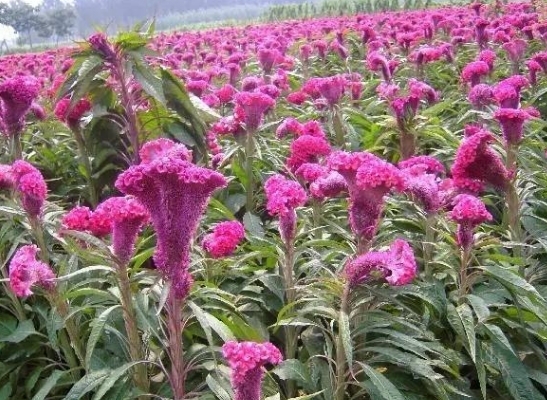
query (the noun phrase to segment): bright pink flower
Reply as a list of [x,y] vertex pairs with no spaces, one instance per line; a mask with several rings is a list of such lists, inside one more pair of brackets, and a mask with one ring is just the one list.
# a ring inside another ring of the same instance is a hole
[[319,164],[315,163],[304,163],[295,171],[295,175],[302,180],[307,183],[312,183],[321,177],[326,176],[328,172],[327,168]]
[[281,94],[281,92],[276,86],[272,84],[267,84],[269,85],[263,85],[256,89],[256,91],[267,95],[272,98],[272,99],[277,100]]
[[473,243],[473,231],[476,226],[493,219],[491,214],[487,210],[485,204],[477,197],[465,194],[460,194],[454,200],[455,205],[450,214],[450,218],[458,223],[457,240],[459,245],[465,249],[469,249]]
[[335,171],[332,171],[316,179],[310,186],[310,192],[315,199],[319,200],[323,200],[326,198],[331,198],[335,197],[348,190],[348,187],[346,181],[342,175]]
[[486,84],[477,84],[471,88],[468,94],[468,99],[473,106],[477,109],[481,109],[486,106],[491,104],[494,99],[493,88]]
[[307,135],[302,135],[292,142],[290,149],[290,154],[287,160],[287,164],[290,170],[294,173],[303,163],[313,163],[318,162],[320,157],[324,157],[331,153],[331,147],[329,143],[325,138]]
[[215,92],[215,93],[219,100],[221,104],[226,104],[232,101],[237,91],[236,90],[232,85],[228,84],[226,84],[216,91]]
[[263,69],[265,74],[270,74],[274,66],[279,59],[283,57],[279,50],[266,48],[263,47],[259,49],[257,53],[257,57]]
[[527,67],[528,67],[529,73],[529,80],[531,85],[536,85],[537,83],[537,74],[542,70],[541,65],[537,62],[533,60],[529,60],[525,62]]
[[392,75],[387,58],[377,51],[371,51],[367,56],[366,62],[368,67],[371,71],[377,72],[381,72],[385,83],[391,81]]
[[465,138],[460,145],[457,152],[455,161],[451,170],[452,175],[456,182],[460,181],[464,182],[470,180],[477,181],[484,184],[488,184],[499,189],[505,189],[507,185],[510,174],[505,167],[500,157],[488,146],[495,140],[493,135],[489,132],[484,130],[480,130],[470,136]]
[[402,169],[408,169],[413,167],[418,166],[428,173],[433,174],[441,174],[445,172],[445,169],[442,163],[435,158],[430,156],[415,156],[406,160],[399,162],[398,166]]
[[264,374],[264,366],[268,364],[278,365],[283,359],[281,353],[273,344],[268,343],[243,342],[239,343],[231,341],[224,344],[222,348],[224,358],[227,360],[232,371],[231,376],[231,380],[235,395],[234,400],[261,400],[261,385]]
[[36,256],[39,251],[38,247],[34,245],[27,245],[20,248],[15,254],[10,263],[9,270],[9,277],[10,287],[16,296],[21,297],[27,297],[33,294],[31,287],[37,285],[49,290],[54,289],[56,276],[48,265],[36,259]]
[[212,233],[207,234],[203,239],[202,244],[203,248],[214,258],[223,258],[232,255],[239,244],[245,236],[245,231],[243,225],[238,221],[227,221],[215,225]]
[[273,108],[275,105],[275,100],[269,96],[262,93],[256,93],[242,92],[235,95],[236,107],[238,108],[243,112],[246,129],[248,133],[256,131],[260,125],[266,112]]
[[0,190],[13,188],[14,184],[14,180],[11,171],[11,166],[7,165],[4,165],[0,164]]
[[504,108],[500,108],[495,112],[494,117],[500,124],[505,141],[510,144],[517,145],[522,141],[524,124],[528,120],[532,118],[530,114],[524,109]]
[[290,117],[284,120],[278,127],[276,131],[276,136],[281,139],[289,135],[301,136],[302,131],[302,124],[294,118]]
[[19,76],[2,81],[0,85],[0,99],[2,100],[1,113],[1,117],[4,127],[6,135],[11,136],[18,134],[22,131],[24,127],[25,117],[30,110],[39,93],[41,86],[39,80],[33,76]]
[[527,46],[527,42],[523,39],[517,38],[503,44],[502,47],[506,52],[510,61],[518,64],[525,54]]
[[408,84],[410,95],[417,98],[421,100],[425,100],[427,103],[432,104],[438,101],[439,95],[432,87],[425,83],[421,81],[414,79],[410,79]]
[[485,62],[488,66],[489,68],[489,72],[492,73],[494,69],[494,64],[497,57],[496,53],[494,51],[490,50],[486,49],[488,50],[482,50],[479,54],[477,58],[477,61],[481,61]]
[[202,96],[207,89],[209,85],[208,81],[202,80],[191,80],[186,83],[187,90],[198,97],[202,97]]
[[338,75],[330,77],[317,79],[317,88],[319,92],[327,102],[330,108],[338,103],[344,94],[346,83],[346,79],[341,75]]
[[82,99],[77,102],[69,112],[70,100],[69,98],[64,98],[57,103],[54,112],[56,117],[61,121],[67,124],[71,128],[77,127],[83,115],[90,111],[92,107],[91,103],[86,99]]
[[12,165],[11,171],[15,184],[16,190],[20,193],[22,206],[31,217],[38,217],[44,204],[47,193],[47,186],[40,171],[26,161],[18,160]]
[[307,96],[304,92],[298,91],[296,92],[290,93],[287,97],[287,101],[292,104],[298,105],[302,105],[306,100]]
[[349,283],[350,287],[355,287],[370,280],[380,276],[387,281],[390,285],[399,286],[409,284],[416,277],[417,271],[417,266],[412,248],[405,240],[397,239],[392,244],[389,250],[385,251],[381,251],[369,252],[354,259],[349,261],[344,268],[344,273]]
[[467,64],[464,68],[462,72],[461,77],[464,82],[470,83],[471,87],[481,83],[481,78],[488,75],[491,72],[487,63],[483,61],[474,61]]
[[89,37],[87,41],[90,45],[92,49],[102,55],[107,61],[111,62],[115,60],[117,56],[116,51],[113,45],[109,41],[106,35],[102,32],[98,32]]
[[[152,158],[141,156],[141,164],[132,166],[118,177],[115,185],[122,193],[135,196],[150,214],[152,223],[157,235],[157,246],[154,258],[157,267],[171,282],[177,298],[185,298],[190,288],[191,280],[188,270],[191,243],[210,196],[215,190],[226,185],[226,179],[217,172],[191,164],[177,147],[182,145],[173,145],[171,150]],[[155,147],[156,140],[143,146],[140,153],[148,153],[148,147]]]
[[63,229],[79,231],[83,232],[90,231],[91,227],[90,221],[92,216],[92,212],[88,207],[82,206],[77,206],[64,215],[62,219],[62,225]]
[[262,77],[254,76],[246,76],[242,81],[241,88],[242,92],[252,92],[265,83],[263,78]]

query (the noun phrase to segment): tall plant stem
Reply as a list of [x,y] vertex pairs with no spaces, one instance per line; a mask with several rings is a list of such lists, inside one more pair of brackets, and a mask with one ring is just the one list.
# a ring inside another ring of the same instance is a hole
[[253,192],[254,188],[254,174],[253,169],[254,149],[254,132],[250,131],[246,133],[245,150],[245,168],[247,181],[246,192],[246,212],[254,212],[254,196]]
[[74,127],[72,131],[76,140],[80,157],[80,161],[84,168],[86,175],[86,180],[88,185],[89,195],[90,196],[89,201],[93,208],[97,207],[98,201],[98,197],[97,193],[92,177],[92,168],[89,156],[83,135],[79,127]]
[[[85,365],[85,360],[84,353],[79,331],[71,316],[68,304],[62,297],[58,291],[56,290],[52,295],[51,301],[52,305],[56,308],[58,313],[65,321],[65,327],[66,333],[62,330],[59,336],[68,362],[71,368],[77,368]],[[74,357],[74,353],[79,363],[79,365]],[[66,334],[68,334],[68,339],[66,338]]]
[[468,273],[469,263],[471,255],[472,247],[466,247],[461,249],[460,262],[459,280],[458,285],[459,283],[458,290],[458,304],[462,304],[467,293],[468,289]]
[[40,259],[46,263],[49,263],[50,259],[49,258],[49,251],[46,244],[44,233],[41,223],[41,220],[37,217],[29,216],[29,221],[33,235],[37,243],[40,250]]
[[400,134],[400,146],[401,160],[405,160],[412,157],[415,153],[416,149],[416,144],[415,135],[406,131],[407,130],[402,130]]
[[171,367],[169,377],[170,384],[173,392],[173,400],[183,400],[185,396],[185,369],[183,357],[182,340],[182,299],[176,298],[174,290],[171,290],[168,296],[167,305],[167,314],[168,342],[169,346],[168,351],[171,362]]
[[[144,360],[143,354],[142,344],[136,323],[136,318],[132,298],[130,283],[128,275],[127,267],[124,262],[117,265],[117,278],[121,296],[121,302],[124,320],[128,338],[131,361],[136,362]],[[136,386],[146,394],[149,390],[149,384],[146,365],[142,363],[135,365],[135,371],[133,378]]]
[[338,323],[339,329],[336,346],[336,389],[334,397],[335,400],[344,400],[345,394],[345,388],[346,384],[345,380],[346,372],[346,362],[347,364],[346,354],[344,348],[344,340],[341,332],[344,321],[349,320],[349,303],[350,287],[348,283],[346,283],[342,294],[339,319]]
[[20,160],[23,158],[22,151],[21,134],[19,133],[11,136],[10,140],[11,152],[11,156],[13,161]]
[[333,128],[335,135],[336,145],[342,150],[344,150],[346,145],[346,141],[344,127],[342,117],[340,112],[335,106],[332,110],[332,120]]
[[432,273],[431,267],[435,236],[434,226],[436,218],[435,214],[432,215],[428,214],[425,221],[425,241],[423,245],[424,247],[424,261],[426,277],[431,277]]
[[[285,244],[285,258],[282,272],[285,289],[285,293],[286,305],[289,305],[295,302],[296,298],[296,294],[294,276],[294,240],[288,240]],[[285,326],[285,359],[294,359],[296,356],[298,337],[296,328],[292,326]],[[291,398],[295,396],[296,389],[293,381],[290,379],[287,383],[287,398]]]
[[316,200],[312,200],[312,215],[313,221],[314,235],[315,239],[322,239],[321,219],[321,215],[322,211],[320,202]]
[[[511,236],[511,240],[516,243],[522,243],[522,233],[520,217],[520,200],[517,189],[517,181],[516,177],[517,173],[517,158],[518,146],[516,145],[508,144],[506,149],[507,155],[506,164],[506,168],[514,173],[514,177],[508,185],[506,192],[506,217]],[[517,245],[514,249],[514,257],[522,257],[522,248]],[[525,272],[521,266],[521,273]]]

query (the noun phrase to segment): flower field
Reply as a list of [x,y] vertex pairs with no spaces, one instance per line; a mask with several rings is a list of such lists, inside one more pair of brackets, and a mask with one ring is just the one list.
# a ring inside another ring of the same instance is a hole
[[142,24],[113,38],[98,32],[72,48],[0,57],[0,400],[89,399],[354,400],[541,400],[547,397],[547,15],[535,3],[476,3],[465,6],[292,21],[193,32],[155,33],[153,24]]

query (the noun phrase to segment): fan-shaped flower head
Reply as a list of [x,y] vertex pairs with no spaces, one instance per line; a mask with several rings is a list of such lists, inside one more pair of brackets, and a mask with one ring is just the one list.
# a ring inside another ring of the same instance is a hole
[[11,171],[11,166],[7,165],[4,165],[0,164],[0,190],[13,188],[14,182],[14,180]]
[[428,156],[418,156],[398,163],[403,172],[405,179],[405,191],[412,194],[422,205],[426,213],[436,213],[443,205],[442,197],[439,186],[440,180],[436,174],[444,173],[444,167],[439,161],[432,157]]
[[91,223],[92,211],[88,207],[82,206],[77,206],[64,215],[61,222],[63,229],[85,232],[91,230]]
[[327,168],[317,163],[304,163],[295,171],[295,175],[302,180],[307,183],[313,183],[318,179],[328,174]]
[[87,41],[90,45],[92,49],[100,54],[104,57],[106,61],[113,62],[116,58],[116,51],[113,45],[109,41],[106,35],[102,32],[98,32],[90,36]]
[[288,243],[294,239],[296,232],[296,214],[295,209],[305,204],[307,200],[306,192],[299,183],[288,179],[281,175],[277,174],[269,178],[265,183],[264,188],[267,200],[266,208],[271,216],[277,215],[280,219],[280,232],[284,242]]
[[524,109],[504,108],[500,108],[495,112],[494,116],[501,126],[504,139],[508,144],[517,145],[522,141],[524,124],[528,120],[532,118],[530,114]]
[[228,84],[227,84],[215,91],[215,93],[219,100],[221,104],[226,104],[232,101],[237,91],[236,90],[232,85]]
[[281,52],[277,49],[273,48],[269,48],[261,47],[257,53],[257,57],[265,73],[266,74],[270,74],[273,68],[276,63],[282,56]]
[[335,197],[348,190],[348,187],[346,181],[342,175],[335,171],[331,171],[324,175],[317,178],[310,186],[310,192],[314,198],[321,201],[327,198],[331,198]]
[[34,218],[39,216],[47,194],[47,186],[40,171],[26,161],[18,160],[11,166],[11,174],[14,180],[16,189],[21,196],[21,202],[23,207],[28,214]]
[[487,184],[502,190],[506,188],[510,175],[499,156],[488,146],[495,140],[493,135],[489,132],[484,130],[478,130],[476,133],[464,139],[457,150],[456,159],[451,169],[452,175],[456,182],[461,181],[477,181],[483,184]]
[[332,107],[338,103],[344,94],[346,83],[346,79],[341,75],[331,76],[333,77],[321,78],[317,79],[317,88],[321,95],[326,100],[329,107]]
[[438,101],[439,95],[432,87],[424,82],[414,79],[410,79],[408,84],[410,95],[419,99],[427,101],[427,103],[432,104]]
[[245,231],[243,225],[238,221],[225,221],[214,226],[212,233],[207,234],[203,239],[202,244],[203,248],[214,258],[223,258],[232,255],[239,244],[245,236]]
[[[191,278],[188,271],[190,247],[200,219],[211,195],[215,190],[226,185],[226,180],[220,173],[194,165],[187,160],[187,152],[182,151],[182,145],[170,144],[156,140],[145,144],[141,150],[141,163],[131,167],[120,175],[116,182],[116,186],[122,193],[134,196],[149,212],[153,226],[157,234],[157,246],[154,258],[157,267],[172,284],[172,288],[178,298],[184,298],[188,293],[191,283]],[[155,150],[159,148],[166,150],[162,153]]]
[[261,385],[264,374],[264,366],[268,364],[277,365],[283,360],[281,353],[273,344],[268,343],[243,342],[239,343],[231,341],[224,344],[222,349],[224,358],[227,360],[232,371],[231,376],[231,381],[235,394],[235,400],[260,400],[261,396]]
[[9,277],[10,287],[16,296],[21,297],[27,297],[33,294],[31,288],[36,285],[40,286],[48,290],[54,289],[56,276],[48,265],[36,259],[36,256],[39,250],[37,246],[33,245],[27,245],[20,248],[11,260],[9,270]]
[[1,113],[0,113],[6,135],[11,136],[19,134],[24,128],[25,117],[30,110],[34,102],[37,98],[41,87],[39,80],[32,76],[17,76],[4,80],[0,85],[0,98],[2,101]]
[[372,71],[377,72],[381,72],[385,83],[391,81],[392,76],[391,72],[387,58],[377,51],[371,51],[368,55],[366,61],[368,68]]
[[348,281],[349,287],[355,287],[374,278],[384,278],[390,285],[399,286],[409,284],[416,277],[417,271],[417,266],[412,248],[405,240],[397,239],[392,244],[389,250],[369,252],[354,259],[349,261],[344,268],[344,273]]
[[494,69],[494,64],[497,57],[496,53],[492,50],[486,49],[487,50],[482,50],[479,54],[477,58],[477,61],[481,61],[485,62],[488,66],[489,68],[489,72],[492,73]]
[[325,138],[307,135],[302,135],[292,142],[290,149],[290,154],[287,160],[287,164],[290,170],[294,173],[303,163],[313,163],[318,162],[320,157],[327,156],[331,151],[331,147],[329,143]]
[[364,152],[350,153],[338,151],[331,154],[327,160],[327,164],[330,169],[338,172],[345,178],[350,197],[349,214],[350,225],[354,233],[360,241],[369,241],[373,239],[383,210],[384,198],[391,190],[402,191],[404,187],[404,175],[394,166],[369,153]]
[[275,106],[275,100],[265,94],[258,92],[248,93],[250,92],[242,92],[235,95],[236,107],[240,109],[238,110],[243,113],[245,125],[248,132],[253,132],[257,130],[261,123],[265,113]]
[[113,250],[116,256],[122,264],[127,264],[134,253],[134,246],[139,232],[143,225],[149,221],[149,214],[142,204],[134,198],[129,197],[113,197],[106,200],[99,205],[93,214],[90,220],[90,226],[98,219],[111,221]]
[[481,109],[486,106],[491,104],[494,99],[494,95],[492,87],[486,84],[477,84],[471,88],[468,94],[468,99],[473,106],[477,109]]
[[287,101],[292,104],[298,105],[302,105],[306,100],[307,96],[305,92],[299,91],[295,91],[297,92],[290,93],[287,97]]
[[423,168],[425,172],[432,174],[441,174],[445,172],[445,168],[441,162],[435,158],[431,156],[415,156],[405,160],[399,162],[398,166],[402,169],[409,169],[416,166]]
[[80,100],[75,104],[71,110],[69,110],[70,105],[71,101],[69,98],[64,98],[57,103],[54,112],[56,117],[61,121],[67,124],[68,127],[72,128],[77,127],[83,115],[90,111],[92,107],[91,103],[85,98]]
[[469,83],[472,87],[480,83],[481,83],[481,78],[488,75],[490,71],[489,65],[483,61],[474,61],[467,64],[464,68],[461,75],[463,81]]
[[294,118],[290,117],[284,120],[278,127],[276,131],[276,136],[281,139],[289,135],[301,136],[302,128],[302,124]]
[[510,61],[514,63],[518,63],[522,59],[525,54],[527,46],[527,43],[524,39],[517,38],[503,44],[502,47],[506,52]]
[[529,73],[529,80],[530,84],[535,86],[537,83],[537,75],[542,69],[541,65],[537,62],[533,60],[529,60],[525,62],[527,67],[528,67]]
[[455,197],[454,202],[455,206],[450,213],[450,218],[458,223],[457,238],[458,244],[465,249],[469,249],[473,243],[473,231],[475,227],[485,222],[492,220],[492,216],[488,211],[484,203],[476,196],[466,194],[462,194]]

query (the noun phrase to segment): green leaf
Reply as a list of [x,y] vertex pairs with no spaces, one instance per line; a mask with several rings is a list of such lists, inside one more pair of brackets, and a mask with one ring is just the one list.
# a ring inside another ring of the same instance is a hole
[[53,389],[60,378],[68,372],[66,371],[54,370],[52,373],[45,381],[38,392],[34,396],[31,400],[45,400],[52,389]]
[[246,230],[254,237],[261,239],[265,237],[265,232],[262,226],[262,222],[258,216],[250,212],[246,212],[243,218],[243,223]]
[[121,366],[110,372],[108,377],[102,384],[93,397],[92,400],[100,400],[129,369],[142,362],[143,361],[137,361],[128,363]]
[[92,323],[92,329],[87,341],[85,357],[85,361],[86,370],[90,368],[93,352],[96,345],[102,334],[103,330],[110,315],[116,309],[122,307],[119,305],[115,305],[103,311],[99,317],[94,319]]
[[[343,348],[346,356],[347,365],[351,366],[353,363],[353,347],[351,339],[351,333],[350,329],[349,316],[345,312],[341,312],[339,318],[339,335],[341,335]],[[336,349],[336,351],[340,351],[342,349]]]
[[521,277],[515,272],[511,270],[500,267],[496,265],[490,265],[482,267],[486,272],[505,286],[517,291],[518,292],[522,291],[526,292],[535,296],[541,297],[534,287]]
[[372,397],[372,400],[405,400],[405,398],[400,391],[396,388],[394,384],[383,375],[376,370],[369,366],[363,363],[359,363],[362,367],[364,372],[369,378],[372,385],[377,389],[377,393],[380,397],[376,399]]
[[470,307],[466,304],[461,304],[456,310],[461,322],[465,332],[465,336],[467,339],[467,344],[466,346],[470,354],[472,360],[476,363],[476,337],[475,332],[473,315]]
[[8,383],[4,385],[3,386],[0,390],[0,400],[11,400],[12,386],[10,383]]
[[206,378],[206,382],[209,388],[215,395],[219,400],[231,400],[231,396],[212,375],[208,375]]
[[20,322],[15,331],[14,331],[9,335],[5,337],[0,337],[0,342],[20,343],[28,337],[39,333],[35,329],[32,320],[26,320],[21,322]]
[[288,400],[307,400],[312,399],[324,393],[326,391],[324,390],[310,394],[292,398]]
[[310,377],[309,372],[307,368],[301,361],[294,359],[289,359],[284,361],[271,372],[276,375],[282,380],[293,380],[307,385],[310,381]]
[[87,374],[78,381],[71,389],[64,399],[65,400],[81,400],[85,394],[93,390],[97,387],[104,382],[104,381],[113,371],[110,369],[104,369],[96,371]]
[[133,71],[133,75],[137,81],[141,86],[146,93],[151,96],[164,105],[166,104],[166,99],[164,95],[162,86],[162,82],[160,78],[154,74],[150,67],[142,62],[135,60],[135,63]]

